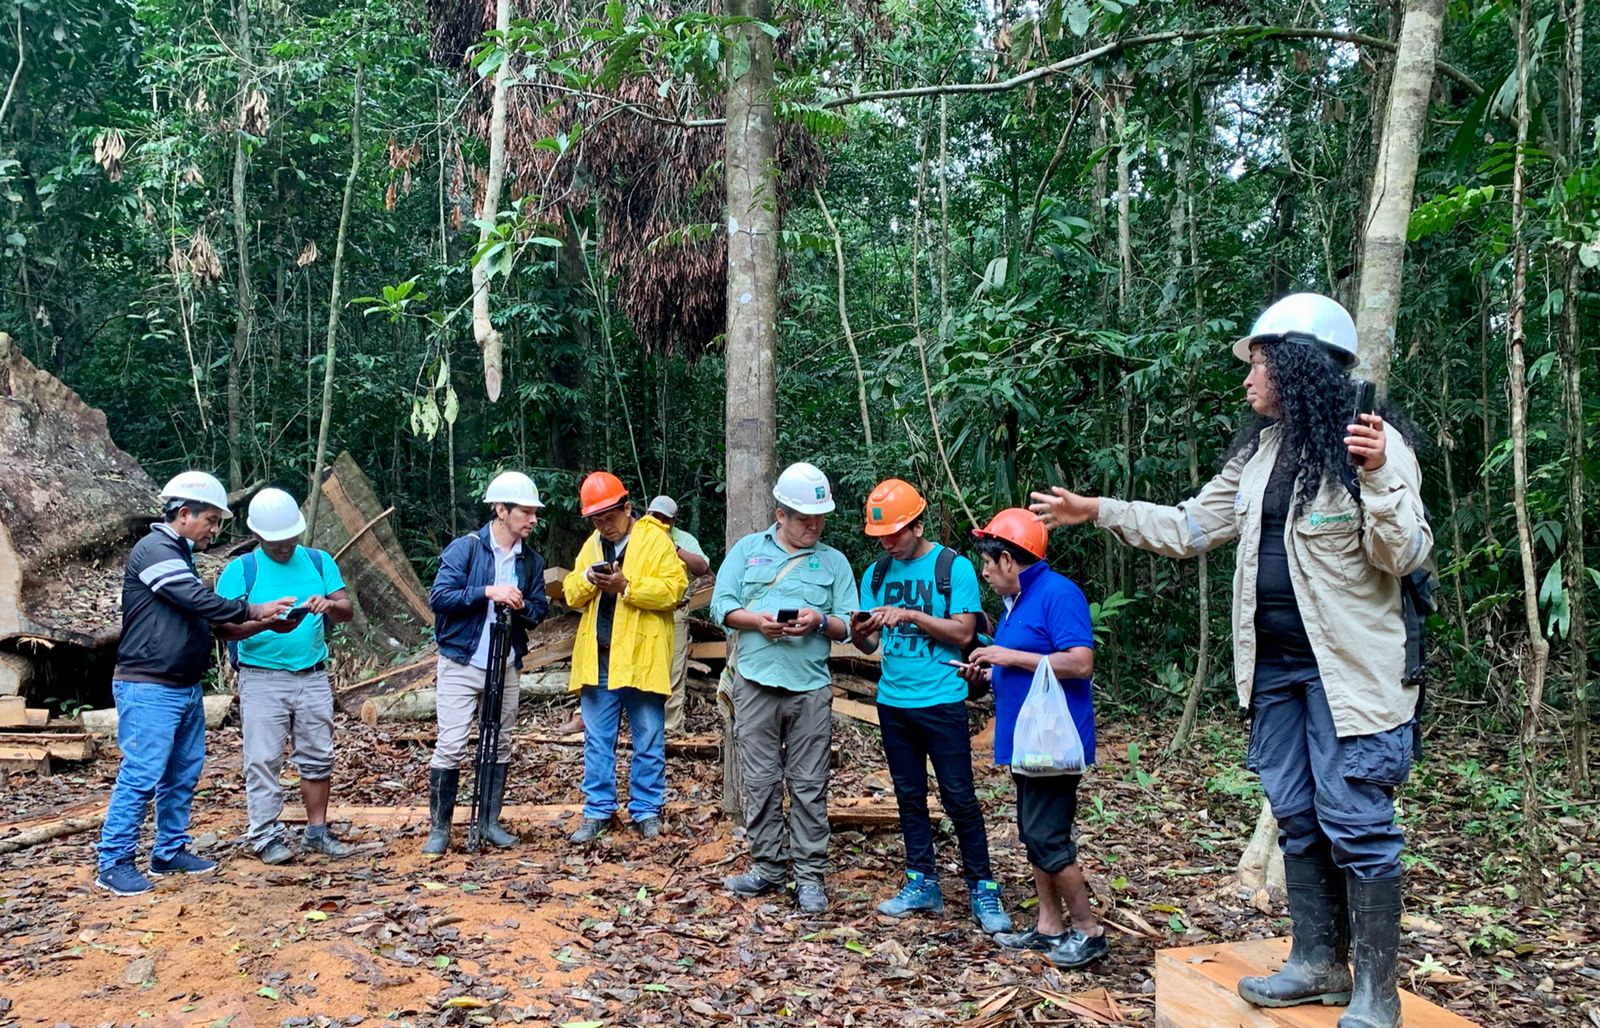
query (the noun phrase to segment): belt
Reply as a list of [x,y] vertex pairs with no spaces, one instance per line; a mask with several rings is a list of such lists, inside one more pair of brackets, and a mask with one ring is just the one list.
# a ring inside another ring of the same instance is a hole
[[279,668],[272,668],[240,662],[238,668],[272,672],[279,672],[297,675],[301,675],[322,672],[326,670],[327,665],[325,661],[303,669],[294,670]]

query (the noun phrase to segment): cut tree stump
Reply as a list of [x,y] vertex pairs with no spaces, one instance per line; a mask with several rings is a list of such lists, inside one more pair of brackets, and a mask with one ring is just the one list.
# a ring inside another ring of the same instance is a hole
[[[1164,1028],[1335,1028],[1344,1008],[1311,1005],[1274,1009],[1253,1007],[1237,995],[1236,986],[1240,977],[1273,973],[1285,964],[1291,940],[1279,938],[1227,944],[1157,950],[1153,975],[1156,989],[1155,1026]],[[1406,1028],[1467,1028],[1475,1023],[1401,990],[1402,1017]]]

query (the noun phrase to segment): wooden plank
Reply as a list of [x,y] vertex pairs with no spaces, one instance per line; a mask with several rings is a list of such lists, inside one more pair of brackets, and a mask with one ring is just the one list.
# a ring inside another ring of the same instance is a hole
[[46,775],[50,773],[50,756],[46,748],[39,746],[0,746],[0,770]]
[[0,727],[25,727],[29,724],[25,697],[20,696],[5,696],[0,698]]
[[838,697],[832,699],[832,709],[835,714],[841,715],[876,726],[880,724],[878,713],[875,705]]
[[[1254,1007],[1238,996],[1235,988],[1240,977],[1272,973],[1281,968],[1287,957],[1291,941],[1284,938],[1158,950],[1155,957],[1154,977],[1156,989],[1155,1024],[1160,1028],[1194,1028],[1201,1025],[1226,1025],[1230,1028],[1335,1028],[1344,1008],[1310,1005],[1273,1009]],[[1402,1019],[1407,1028],[1468,1028],[1473,1022],[1401,990]]]
[[[385,806],[336,806],[329,808],[328,821],[392,828],[426,824],[430,818],[427,805]],[[899,825],[899,810],[894,800],[871,797],[844,797],[829,801],[829,819],[832,824],[871,827]],[[575,828],[582,811],[582,804],[528,805],[506,805],[502,810],[502,821],[511,824],[570,825]],[[454,812],[454,824],[465,824],[471,817],[470,782]],[[668,804],[666,813],[670,815],[707,809],[710,804],[677,802]],[[286,823],[304,823],[304,808],[296,805],[285,808],[279,819]],[[937,817],[940,813],[936,804],[930,803],[930,811]]]
[[52,758],[67,761],[80,761],[92,758],[94,754],[93,738],[86,732],[0,732],[0,747],[44,748]]

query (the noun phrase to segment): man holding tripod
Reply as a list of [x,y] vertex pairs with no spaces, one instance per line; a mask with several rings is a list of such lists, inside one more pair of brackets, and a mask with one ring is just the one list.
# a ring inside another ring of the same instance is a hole
[[448,849],[452,817],[459,789],[460,771],[489,676],[496,607],[508,609],[511,652],[504,670],[495,761],[481,764],[487,774],[474,785],[486,801],[482,839],[497,847],[513,847],[517,838],[499,825],[519,698],[518,669],[527,648],[527,630],[536,626],[549,611],[544,586],[544,559],[525,543],[538,522],[537,511],[543,506],[536,487],[526,474],[506,471],[493,479],[483,498],[493,508],[494,518],[476,532],[455,539],[443,552],[429,600],[436,617],[435,636],[440,652],[437,671],[437,742],[429,767],[430,833],[421,852],[436,857]]

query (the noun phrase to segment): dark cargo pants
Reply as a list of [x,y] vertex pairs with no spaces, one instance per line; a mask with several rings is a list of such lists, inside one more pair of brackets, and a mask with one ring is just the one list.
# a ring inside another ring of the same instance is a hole
[[1328,860],[1361,879],[1387,878],[1399,874],[1404,835],[1395,823],[1394,792],[1409,776],[1412,754],[1412,727],[1409,723],[1381,733],[1338,738],[1321,678],[1314,666],[1282,664],[1265,659],[1257,663],[1251,700],[1252,717],[1247,766],[1258,773],[1280,828],[1279,843],[1286,857]]
[[[734,682],[734,725],[744,785],[747,839],[757,872],[769,882],[787,882],[791,858],[797,883],[823,883],[830,834],[827,810],[831,739],[831,690],[825,687],[801,692],[761,685],[736,674]],[[790,804],[786,825],[782,802],[786,787]]]

